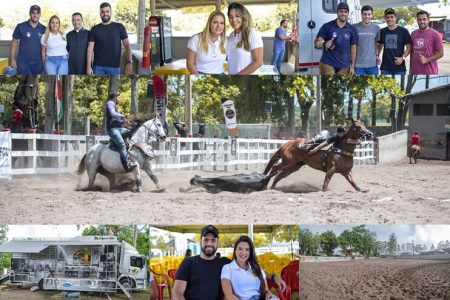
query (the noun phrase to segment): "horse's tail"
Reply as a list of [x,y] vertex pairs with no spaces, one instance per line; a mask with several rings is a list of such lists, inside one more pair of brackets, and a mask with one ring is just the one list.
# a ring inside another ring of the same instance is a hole
[[86,170],[85,160],[86,158],[86,153],[82,158],[76,170],[76,172],[79,176],[80,175]]
[[272,168],[275,163],[281,158],[280,153],[280,149],[278,149],[273,155],[267,165],[263,173],[265,175],[267,175]]

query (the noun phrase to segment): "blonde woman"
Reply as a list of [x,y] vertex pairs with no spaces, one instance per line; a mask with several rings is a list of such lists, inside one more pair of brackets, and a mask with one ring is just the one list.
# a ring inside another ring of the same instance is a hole
[[256,30],[252,29],[252,19],[250,14],[246,8],[241,4],[236,2],[229,5],[228,10],[228,18],[233,31],[228,38],[226,50],[228,58],[228,67],[230,75],[249,75],[255,73],[261,66],[263,62],[263,42],[261,36]]
[[44,63],[44,69],[46,74],[51,75],[68,75],[68,53],[66,47],[67,43],[65,35],[60,29],[60,19],[55,15],[50,18],[47,28],[41,38],[41,50],[42,60]]
[[204,29],[201,33],[196,34],[189,39],[187,46],[187,67],[191,74],[224,74],[224,63],[226,59],[226,54],[225,50],[226,46],[225,23],[225,15],[219,11],[215,11],[210,14],[206,25]]

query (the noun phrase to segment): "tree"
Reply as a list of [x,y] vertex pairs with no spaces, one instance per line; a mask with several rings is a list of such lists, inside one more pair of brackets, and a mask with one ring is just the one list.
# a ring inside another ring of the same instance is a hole
[[317,255],[317,252],[319,247],[319,243],[317,239],[312,232],[307,229],[303,230],[300,227],[299,232],[299,249],[300,255]]
[[0,28],[4,26],[5,25],[2,18],[0,16]]
[[[0,253],[0,269],[6,268],[10,267],[11,255],[10,253]],[[7,240],[8,226],[6,225],[0,225],[0,245],[6,242]]]
[[329,230],[325,232],[324,232],[318,236],[319,246],[320,244],[321,249],[325,252],[327,256],[332,256],[334,251],[338,246],[338,239],[336,235],[333,231]]
[[394,255],[396,253],[397,247],[397,237],[395,233],[391,233],[389,237],[387,250],[390,255]]
[[301,113],[301,130],[306,133],[309,132],[309,118],[310,110],[315,100],[315,92],[316,88],[313,81],[313,76],[288,76],[287,85],[287,90],[291,96],[296,94],[298,103],[300,107]]
[[371,106],[371,113],[372,117],[371,125],[376,127],[377,112],[381,110],[377,108],[377,103],[378,95],[382,93],[387,93],[392,96],[396,97],[401,96],[403,92],[395,78],[382,75],[379,76],[369,76],[368,83],[372,93]]

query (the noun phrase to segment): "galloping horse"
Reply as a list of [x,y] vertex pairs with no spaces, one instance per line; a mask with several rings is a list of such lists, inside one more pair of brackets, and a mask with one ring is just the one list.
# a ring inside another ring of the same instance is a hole
[[[134,173],[137,192],[142,192],[142,184],[139,170],[143,169],[149,176],[156,186],[158,191],[164,191],[164,189],[159,183],[151,168],[150,160],[154,156],[153,151],[149,142],[154,141],[165,140],[166,137],[164,129],[159,119],[155,117],[143,123],[135,125],[129,132],[131,149],[129,151],[130,157],[137,163],[137,167],[132,172]],[[77,174],[81,175],[86,169],[89,177],[89,184],[88,189],[93,189],[95,179],[97,172],[108,178],[110,186],[110,190],[114,189],[115,185],[115,174],[127,174],[121,162],[119,153],[110,149],[108,145],[102,144],[97,144],[88,151],[82,158],[77,169]]]
[[[355,189],[357,191],[361,191],[353,179],[351,171],[353,166],[353,157],[356,144],[347,142],[348,139],[357,140],[360,142],[372,139],[373,135],[364,125],[360,120],[352,120],[352,124],[346,131],[342,138],[343,140],[340,148],[333,147],[329,150],[322,150],[312,155],[308,155],[309,147],[298,147],[308,141],[307,139],[299,138],[287,142],[280,147],[274,154],[270,160],[264,171],[264,175],[277,173],[272,184],[272,189],[276,186],[277,182],[298,170],[305,164],[315,169],[325,171],[326,175],[323,185],[323,191],[326,191],[332,176],[336,173],[341,173]],[[282,161],[277,163],[280,159]]]
[[417,162],[417,157],[419,156],[421,147],[420,148],[420,145],[413,144],[415,145],[410,145],[409,149],[408,150],[408,156],[410,160],[410,164],[412,164],[412,160],[414,160],[414,164],[418,163]]

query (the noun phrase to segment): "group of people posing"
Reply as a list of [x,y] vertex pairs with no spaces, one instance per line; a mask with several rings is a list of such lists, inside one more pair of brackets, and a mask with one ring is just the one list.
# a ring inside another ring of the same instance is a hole
[[406,75],[406,58],[410,55],[410,62],[409,73],[414,75],[425,74],[433,75],[438,73],[438,67],[437,60],[443,56],[443,45],[441,35],[435,30],[429,27],[430,18],[428,12],[422,10],[415,14],[419,28],[410,34],[406,28],[401,27],[397,23],[395,10],[391,8],[385,9],[384,14],[387,27],[380,29],[377,25],[372,23],[373,9],[370,5],[363,6],[361,10],[362,22],[353,25],[348,22],[349,8],[348,3],[340,2],[337,8],[337,19],[324,24],[320,29],[315,40],[315,47],[323,49],[323,53],[319,65],[319,71],[321,75],[332,75],[336,74],[343,75],[349,74],[368,75],[375,75],[379,74],[378,64],[382,75]]
[[10,66],[20,75],[31,74],[35,75],[43,73],[50,75],[85,74],[106,75],[115,75],[120,74],[121,42],[125,48],[127,61],[125,74],[132,74],[132,63],[131,50],[127,33],[123,24],[112,21],[111,5],[105,2],[100,5],[100,15],[102,22],[92,27],[90,31],[83,27],[83,15],[78,12],[72,13],[72,20],[73,30],[66,34],[61,29],[61,23],[59,17],[55,15],[50,17],[47,27],[40,23],[41,9],[38,5],[31,6],[29,13],[30,19],[17,25],[13,33],[13,38],[10,51]]

